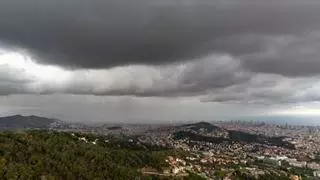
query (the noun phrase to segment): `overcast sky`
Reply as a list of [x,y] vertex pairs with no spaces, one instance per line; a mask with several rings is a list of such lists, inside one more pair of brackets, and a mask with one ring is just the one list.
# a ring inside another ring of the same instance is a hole
[[272,116],[279,115],[315,117],[320,115],[320,2],[315,0],[125,0],[0,0],[0,115],[17,114],[34,114],[58,118],[69,121],[102,122],[155,122],[203,120],[232,119],[249,116]]

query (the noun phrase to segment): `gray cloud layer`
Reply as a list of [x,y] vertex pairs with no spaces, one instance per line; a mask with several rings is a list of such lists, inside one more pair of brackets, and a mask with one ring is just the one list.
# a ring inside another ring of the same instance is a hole
[[2,95],[6,95],[20,93],[27,93],[27,89],[25,87],[26,84],[33,81],[31,80],[33,79],[29,79],[27,74],[26,74],[22,71],[17,69],[13,69],[6,65],[0,65],[0,96]]
[[282,103],[320,101],[318,77],[320,73],[320,3],[316,0],[156,0],[106,0],[1,0],[0,5],[0,45],[6,50],[0,51],[0,55],[9,51],[18,51],[29,54],[40,64],[53,65],[68,68],[75,68],[64,82],[58,82],[54,80],[42,81],[19,69],[0,64],[0,95],[27,93],[38,93],[47,94],[56,93],[110,95],[114,96],[125,95],[148,97],[153,96],[169,97],[184,96],[201,96],[203,101],[259,103]]
[[[130,66],[114,68],[107,70],[80,70],[67,72],[67,77],[63,77],[59,79],[56,75],[51,75],[51,78],[44,80],[38,77],[32,76],[32,69],[23,70],[12,66],[4,65],[0,65],[0,74],[4,72],[0,86],[2,90],[2,94],[12,94],[19,93],[8,89],[6,82],[10,82],[15,85],[23,93],[29,92],[46,94],[51,93],[89,94],[100,95],[130,95],[150,97],[151,96],[165,96],[169,97],[178,96],[195,96],[205,94],[214,89],[226,87],[246,82],[251,78],[251,74],[243,70],[241,64],[236,60],[229,56],[209,56],[200,60],[181,64],[162,66]],[[58,78],[58,82],[54,79]]]
[[316,75],[320,73],[320,32],[314,33],[307,33],[303,35],[297,36],[289,36],[275,37],[269,38],[269,41],[266,46],[267,46],[266,51],[258,53],[254,53],[247,55],[242,56],[244,66],[248,69],[255,72],[259,72],[280,74],[288,76],[305,76]]
[[56,82],[54,78],[44,79],[38,78],[31,75],[28,69],[24,70],[19,69],[6,65],[0,65],[0,95],[19,94],[52,94],[56,93],[67,94],[92,95],[103,96],[126,96],[149,97],[182,97],[199,98],[204,102],[246,103],[247,104],[278,104],[299,103],[320,101],[320,89],[319,76],[299,78],[291,78],[280,75],[276,75],[260,73],[256,73],[245,71],[241,64],[235,59],[229,56],[209,56],[197,61],[174,65],[160,66],[130,66],[113,68],[108,70],[80,70],[67,72],[67,78],[63,77]]
[[[165,64],[173,62],[200,58],[214,52],[223,53],[242,57],[244,63],[249,70],[276,73],[287,75],[303,75],[320,71],[317,59],[318,53],[314,52],[307,56],[298,55],[301,46],[309,45],[309,40],[318,47],[319,36],[316,40],[305,38],[302,34],[320,30],[320,2],[313,0],[273,0],[269,1],[255,0],[167,0],[119,0],[115,1],[85,0],[1,0],[0,5],[0,41],[4,41],[7,46],[23,48],[30,52],[39,62],[69,67],[92,68],[107,68],[120,65],[135,64]],[[281,36],[297,36],[298,39],[284,46],[284,51],[268,54],[270,43],[277,44]],[[292,66],[286,66],[293,60]],[[294,68],[290,67],[300,66],[301,68]]]
[[205,101],[221,102],[234,103],[241,103],[264,104],[268,105],[279,104],[304,103],[316,102],[320,101],[320,96],[319,92],[320,88],[318,81],[319,77],[307,78],[287,78],[277,75],[268,75],[264,74],[255,76],[251,79],[245,83],[232,86],[222,89],[218,89],[214,91],[209,95],[202,100]]

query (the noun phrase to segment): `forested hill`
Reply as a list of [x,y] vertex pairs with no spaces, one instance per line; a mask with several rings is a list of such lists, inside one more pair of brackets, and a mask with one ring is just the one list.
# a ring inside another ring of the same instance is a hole
[[140,169],[144,167],[149,167],[160,170],[168,165],[165,161],[166,157],[175,153],[173,150],[165,149],[148,149],[141,145],[135,145],[133,141],[131,146],[126,145],[122,146],[121,144],[130,143],[125,139],[119,139],[111,138],[107,141],[105,137],[99,137],[95,136],[62,132],[33,130],[19,133],[4,132],[0,134],[0,177],[6,179],[99,179],[151,179],[158,177],[146,176],[142,176]]
[[42,117],[36,116],[31,116],[13,115],[15,116],[0,117],[0,130],[13,130],[17,129],[34,128],[42,129],[44,128],[48,128],[54,123],[59,122],[59,120]]

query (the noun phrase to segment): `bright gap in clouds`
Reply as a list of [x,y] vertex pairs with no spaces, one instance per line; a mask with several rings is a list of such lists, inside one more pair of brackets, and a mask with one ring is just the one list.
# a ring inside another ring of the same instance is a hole
[[283,110],[277,110],[273,112],[273,114],[278,115],[286,115],[303,116],[320,116],[320,104],[313,104],[313,105],[311,108],[310,105],[300,105],[296,106]]
[[7,52],[9,53],[4,53],[0,54],[0,65],[5,65],[9,68],[17,69],[18,70],[29,76],[32,80],[34,80],[42,82],[61,82],[65,81],[69,78],[70,74],[69,72],[57,67],[53,66],[46,66],[37,64],[29,58],[29,57],[19,53],[13,52]]

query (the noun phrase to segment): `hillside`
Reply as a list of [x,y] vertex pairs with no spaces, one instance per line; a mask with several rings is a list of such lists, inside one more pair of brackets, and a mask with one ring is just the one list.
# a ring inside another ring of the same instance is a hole
[[150,179],[150,177],[143,176],[139,169],[145,167],[149,167],[156,170],[162,170],[161,168],[168,166],[165,161],[167,156],[175,153],[172,150],[166,149],[159,150],[146,149],[142,146],[133,144],[123,146],[119,144],[131,143],[122,139],[110,138],[110,140],[107,144],[104,140],[109,138],[90,135],[78,134],[62,132],[33,130],[20,133],[14,133],[8,132],[4,133],[0,133],[0,177],[7,179],[92,179]]
[[182,139],[187,138],[194,141],[198,141],[209,142],[219,144],[217,143],[227,142],[231,143],[233,142],[254,143],[265,144],[282,147],[289,148],[293,148],[295,147],[291,144],[282,140],[282,137],[268,137],[263,135],[246,133],[245,132],[223,129],[206,122],[198,122],[200,123],[189,124],[180,126],[184,128],[179,128],[174,134],[174,139]]
[[37,128],[41,129],[45,128],[49,128],[51,124],[52,124],[58,121],[58,120],[41,117],[35,116],[31,116],[13,115],[15,116],[1,117],[0,118],[0,130],[11,130],[16,129],[33,128]]
[[220,128],[211,124],[207,122],[197,122],[199,123],[189,124],[183,125],[182,127],[190,129],[195,131],[204,130],[207,132],[210,132],[222,130]]

